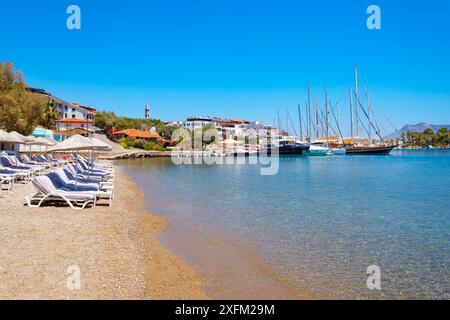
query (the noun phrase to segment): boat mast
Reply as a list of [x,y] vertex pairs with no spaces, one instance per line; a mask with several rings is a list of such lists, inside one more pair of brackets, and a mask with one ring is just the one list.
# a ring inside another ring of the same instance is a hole
[[288,119],[289,119],[291,126],[294,132],[294,136],[297,136],[297,132],[293,121],[288,110],[287,111]]
[[319,137],[319,126],[318,124],[319,118],[317,106],[317,102],[315,98],[314,100],[314,105],[315,121],[315,135],[316,141]]
[[371,122],[370,118],[371,110],[371,106],[369,98],[369,94],[367,90],[366,92],[366,96],[368,112],[368,131],[369,141],[371,144]]
[[339,102],[336,103],[337,113],[337,124],[339,132],[341,131],[340,124],[341,124],[340,113]]
[[299,126],[300,132],[299,130],[301,141],[303,138],[302,122],[301,112],[301,108],[299,103],[298,105],[298,112],[299,122]]
[[307,86],[307,100],[308,98],[307,105],[307,130],[308,142],[312,141],[311,140],[311,108],[310,89],[310,84],[308,81]]
[[356,135],[358,138],[360,134],[359,129],[359,113],[358,109],[359,109],[358,105],[359,103],[358,84],[358,67],[356,64],[354,68],[355,86],[355,97],[356,103],[355,107],[356,125]]
[[281,137],[281,123],[280,121],[279,110],[277,110],[277,116],[278,126],[279,134]]
[[286,132],[289,137],[289,114],[287,108],[286,110]]
[[352,90],[353,89],[349,88],[349,92],[350,110],[350,127],[351,125],[350,131],[351,137],[353,140],[354,135],[353,130],[353,111],[352,94],[353,96]]
[[329,118],[328,101],[327,88],[325,84],[325,108],[326,116],[325,114],[326,122],[326,126],[325,133],[327,141],[328,141],[329,133]]

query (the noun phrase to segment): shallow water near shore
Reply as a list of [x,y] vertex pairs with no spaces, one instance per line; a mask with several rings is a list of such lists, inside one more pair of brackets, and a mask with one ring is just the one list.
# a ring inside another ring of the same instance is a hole
[[[170,159],[147,159],[125,160],[117,162],[134,179],[145,194],[147,211],[166,217],[168,225],[162,236],[163,243],[198,269],[200,277],[205,279],[207,290],[213,298],[290,298],[313,297],[377,299],[390,298],[450,299],[450,196],[450,150],[433,151],[393,151],[391,156],[281,157],[279,173],[273,176],[262,176],[258,165],[174,165]],[[381,271],[381,290],[368,290],[367,285],[367,266],[378,265]]]

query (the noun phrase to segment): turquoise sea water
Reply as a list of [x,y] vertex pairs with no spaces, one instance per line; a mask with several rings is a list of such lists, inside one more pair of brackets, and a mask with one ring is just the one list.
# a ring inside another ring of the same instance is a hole
[[[169,224],[181,228],[222,235],[247,244],[259,254],[273,271],[295,286],[308,288],[317,294],[337,298],[426,298],[450,299],[450,151],[395,151],[389,156],[286,157],[280,159],[280,172],[273,176],[261,176],[257,165],[173,165],[170,159],[146,159],[119,162],[144,191],[148,210],[166,217]],[[367,266],[378,265],[381,271],[381,290],[369,290],[366,285]]]

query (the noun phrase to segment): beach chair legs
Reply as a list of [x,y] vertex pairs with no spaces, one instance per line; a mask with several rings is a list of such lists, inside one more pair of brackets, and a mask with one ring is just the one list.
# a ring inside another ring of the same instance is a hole
[[[54,200],[56,199],[65,201],[69,206],[71,208],[77,210],[84,210],[87,205],[92,203],[95,207],[96,203],[96,199],[83,202],[76,201],[67,199],[67,198],[61,195],[55,194],[48,194],[44,196],[38,193],[34,193],[36,194],[32,194],[25,197],[26,202],[29,207],[39,207],[46,201]],[[33,201],[38,201],[38,203],[36,204],[32,204]]]

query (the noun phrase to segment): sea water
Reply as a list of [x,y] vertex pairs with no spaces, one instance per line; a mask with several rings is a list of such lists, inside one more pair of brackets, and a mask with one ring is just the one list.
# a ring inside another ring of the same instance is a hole
[[[256,252],[274,272],[291,285],[310,290],[320,296],[336,298],[361,298],[380,299],[387,298],[450,299],[450,150],[433,151],[393,151],[390,156],[281,157],[278,175],[262,176],[258,165],[174,165],[170,159],[146,159],[122,161],[121,165],[143,190],[146,196],[146,206],[149,211],[166,217],[169,225],[185,230],[222,236],[246,244]],[[380,269],[380,290],[367,287],[367,279],[372,275],[366,272],[371,265]]]

